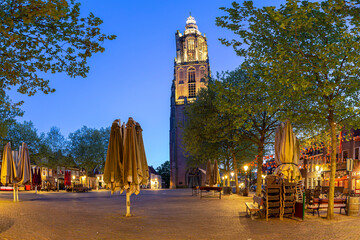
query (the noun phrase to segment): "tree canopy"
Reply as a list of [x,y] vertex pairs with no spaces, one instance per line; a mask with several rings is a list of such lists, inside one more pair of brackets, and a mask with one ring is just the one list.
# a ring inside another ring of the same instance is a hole
[[[204,165],[209,159],[213,161],[215,159],[219,161],[224,168],[225,173],[229,176],[230,169],[234,169],[235,179],[237,179],[239,170],[239,164],[245,162],[252,160],[255,155],[254,147],[253,143],[244,138],[241,128],[238,123],[238,112],[234,111],[226,111],[222,102],[226,97],[222,93],[220,89],[226,88],[225,83],[228,76],[220,80],[210,80],[207,87],[200,91],[195,102],[186,107],[186,113],[187,119],[184,130],[184,143],[185,149],[189,154],[191,160]],[[227,104],[234,103],[235,99],[226,98]],[[238,182],[235,180],[237,192],[239,192]]]
[[[22,103],[23,102],[17,103],[12,103],[8,96],[6,95],[4,90],[0,89],[0,139],[4,141],[6,140],[5,138],[7,135],[9,127],[16,122],[15,117],[21,116],[23,115],[23,111],[19,108]],[[2,149],[2,145],[1,147],[0,149]]]
[[45,93],[49,93],[55,90],[49,86],[49,80],[44,78],[42,73],[54,73],[63,72],[72,77],[80,76],[85,77],[89,70],[87,62],[89,57],[98,52],[102,52],[106,49],[100,44],[106,40],[113,40],[117,36],[111,35],[107,35],[101,32],[100,27],[102,20],[91,13],[86,17],[80,17],[80,4],[73,0],[41,0],[35,1],[19,0],[15,1],[11,0],[0,1],[0,89],[10,89],[16,86],[18,92],[31,96],[39,90]]
[[160,166],[156,168],[157,173],[160,175],[165,184],[165,188],[169,188],[170,184],[170,161],[165,161],[165,162],[160,165]]
[[85,126],[80,129],[69,135],[69,153],[74,159],[76,164],[81,167],[86,169],[88,173],[93,174],[97,169],[99,170],[103,168],[104,166],[107,152],[108,142],[110,134],[110,127],[106,128],[96,129],[89,128]]

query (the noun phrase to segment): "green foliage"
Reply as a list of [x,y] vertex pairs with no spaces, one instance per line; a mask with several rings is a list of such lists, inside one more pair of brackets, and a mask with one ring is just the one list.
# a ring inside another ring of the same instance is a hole
[[169,188],[170,184],[170,161],[166,161],[158,167],[156,169],[157,173],[161,176],[163,182],[164,181],[165,183],[165,188]]
[[32,155],[39,152],[40,147],[41,143],[41,139],[38,135],[37,130],[34,126],[34,124],[30,121],[25,121],[22,123],[17,122],[10,126],[8,130],[8,133],[6,139],[8,139],[11,143],[12,150],[17,150],[21,146],[22,142],[25,142],[28,146],[30,155]]
[[97,169],[102,169],[105,163],[106,156],[107,152],[108,142],[110,134],[110,127],[106,128],[107,129],[102,128],[99,130],[90,128],[83,126],[82,128],[69,135],[69,153],[74,159],[76,163],[79,167],[85,168],[87,172],[92,173]]
[[30,96],[34,94],[39,90],[45,93],[53,92],[55,90],[49,86],[49,81],[39,75],[40,72],[51,73],[64,72],[71,77],[81,76],[85,77],[89,70],[87,61],[94,53],[101,52],[105,50],[100,44],[106,40],[113,40],[117,36],[103,34],[100,30],[102,20],[91,13],[85,18],[80,17],[80,3],[76,3],[75,0],[41,0],[33,1],[19,0],[15,1],[11,0],[2,0],[0,4],[0,89],[9,89],[17,85],[17,91]]
[[66,146],[66,142],[65,138],[61,133],[59,128],[54,126],[53,126],[48,133],[44,136],[44,140],[50,148],[53,153],[64,151]]
[[329,112],[332,112],[332,116],[335,123],[353,120],[352,116],[359,115],[360,89],[359,73],[360,33],[359,5],[357,1],[334,1],[330,0],[318,2],[289,0],[277,10],[273,7],[264,7],[259,9],[253,6],[252,1],[247,1],[241,6],[235,2],[232,8],[222,8],[228,15],[217,18],[217,25],[232,30],[240,38],[229,40],[223,39],[223,43],[234,47],[239,55],[247,58],[243,65],[254,67],[263,80],[276,88],[288,90],[275,96],[283,99],[283,104],[287,103],[287,107],[293,112],[292,120],[301,123],[302,129],[323,131],[330,128],[328,122]]
[[[15,104],[11,102],[9,98],[1,88],[0,90],[0,140],[5,141],[6,141],[5,136],[6,138],[9,126],[15,123],[15,117],[24,115],[23,114],[19,107],[22,103],[22,102]],[[2,150],[2,145],[1,148]]]
[[[224,165],[226,171],[230,170],[228,167],[232,165],[233,168],[241,162],[247,162],[254,158],[253,144],[243,138],[242,130],[238,123],[239,115],[234,111],[228,111],[223,104],[223,96],[219,89],[224,86],[224,81],[211,81],[208,82],[208,87],[201,90],[199,93],[196,101],[186,107],[187,120],[185,125],[183,138],[185,149],[189,154],[196,165],[205,164],[210,159],[216,159]],[[236,163],[229,161],[235,159]],[[234,99],[228,99],[228,101],[234,101]]]

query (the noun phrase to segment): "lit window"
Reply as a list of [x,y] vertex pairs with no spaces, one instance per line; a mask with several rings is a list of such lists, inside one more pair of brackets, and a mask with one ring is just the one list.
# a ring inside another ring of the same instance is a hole
[[189,98],[195,98],[196,94],[196,83],[189,83],[189,88],[188,86],[189,90]]
[[194,39],[190,39],[186,42],[188,42],[188,59],[190,60],[194,60],[195,58],[195,44]]
[[189,68],[188,73],[188,83],[195,83],[195,68]]

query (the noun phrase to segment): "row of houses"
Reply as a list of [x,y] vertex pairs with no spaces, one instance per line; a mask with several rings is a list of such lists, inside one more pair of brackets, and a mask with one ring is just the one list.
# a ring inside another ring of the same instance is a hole
[[[43,167],[45,166],[30,165],[34,173],[35,170],[39,171],[40,169],[41,182],[39,187],[43,190],[65,190],[65,175],[66,171],[70,175],[71,183],[78,184],[82,184],[87,187],[93,189],[105,189],[107,188],[106,184],[103,180],[103,173],[96,174],[93,176],[87,176],[86,171],[83,169],[72,167],[61,167],[59,166],[55,168]],[[149,177],[148,184],[143,186],[143,188],[154,189],[161,189],[163,184],[161,177],[155,170],[152,166],[149,166]],[[34,188],[34,186],[30,185],[27,186],[22,186],[21,190],[22,189],[26,190],[30,190]],[[10,187],[6,186],[1,186],[0,182],[0,190],[6,190]],[[1,161],[0,163],[0,171],[1,169]]]

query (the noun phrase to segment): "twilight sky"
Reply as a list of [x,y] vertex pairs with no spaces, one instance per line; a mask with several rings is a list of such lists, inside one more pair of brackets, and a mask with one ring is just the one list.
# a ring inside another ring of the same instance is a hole
[[[14,101],[25,100],[22,110],[26,112],[18,121],[31,120],[39,132],[48,132],[52,126],[58,126],[65,137],[83,126],[98,128],[110,126],[114,119],[119,118],[124,122],[131,116],[142,125],[145,148],[149,165],[156,167],[169,159],[169,137],[170,95],[175,53],[175,33],[177,29],[184,33],[186,20],[190,12],[197,22],[200,32],[206,34],[208,42],[208,47],[211,71],[213,75],[220,71],[232,70],[241,64],[241,58],[237,57],[232,48],[221,45],[219,37],[232,37],[230,32],[215,26],[215,18],[224,14],[219,8],[223,6],[229,7],[232,1],[224,0],[188,0],[176,1],[142,0],[134,1],[112,0],[101,1],[97,0],[81,0],[82,15],[92,12],[104,21],[101,27],[104,33],[117,35],[117,40],[104,42],[105,52],[93,55],[89,62],[90,70],[87,78],[71,78],[63,74],[49,75],[50,85],[56,89],[55,93],[46,95],[42,93],[29,97],[12,92],[10,96]],[[265,1],[272,4],[285,1]],[[256,5],[263,1],[254,1]]]

